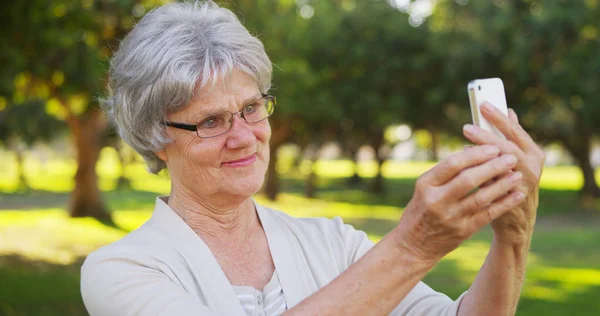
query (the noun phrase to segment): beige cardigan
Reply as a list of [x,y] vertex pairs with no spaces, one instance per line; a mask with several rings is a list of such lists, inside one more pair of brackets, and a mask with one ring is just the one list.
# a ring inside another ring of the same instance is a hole
[[[161,198],[157,198],[155,209],[151,218],[139,228],[117,242],[101,248],[88,256],[81,270],[81,290],[84,303],[90,315],[244,315],[244,311],[224,273],[206,245],[192,230]],[[288,307],[292,307],[327,284],[351,265],[373,246],[365,233],[343,223],[339,216],[333,219],[317,218],[298,219],[256,204],[258,214],[265,231],[275,266],[278,273]],[[394,310],[392,315],[455,315],[462,296],[455,302],[420,282]]]

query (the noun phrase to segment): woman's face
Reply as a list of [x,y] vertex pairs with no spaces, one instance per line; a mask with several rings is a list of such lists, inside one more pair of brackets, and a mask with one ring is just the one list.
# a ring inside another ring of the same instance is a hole
[[[247,123],[239,115],[235,115],[230,130],[223,134],[212,138],[200,138],[195,132],[172,128],[168,128],[169,135],[173,141],[165,146],[165,149],[157,154],[161,159],[165,160],[172,179],[173,190],[183,190],[187,194],[206,202],[216,203],[224,205],[226,201],[241,202],[257,192],[262,186],[269,161],[269,142],[271,131],[268,119],[254,124]],[[207,92],[201,91],[200,96],[181,111],[168,115],[168,121],[196,124],[200,119],[222,111],[237,112],[250,102],[262,97],[260,90],[252,77],[240,71],[235,70],[228,80]]]

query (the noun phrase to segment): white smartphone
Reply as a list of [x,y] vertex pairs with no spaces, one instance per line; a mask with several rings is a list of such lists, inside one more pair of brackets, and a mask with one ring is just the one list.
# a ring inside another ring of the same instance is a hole
[[471,81],[468,85],[468,92],[473,123],[481,128],[492,132],[500,137],[505,138],[503,134],[483,117],[480,110],[481,105],[485,102],[489,103],[498,109],[503,113],[508,116],[508,111],[504,88],[503,81],[499,78],[490,78],[488,79],[478,79]]

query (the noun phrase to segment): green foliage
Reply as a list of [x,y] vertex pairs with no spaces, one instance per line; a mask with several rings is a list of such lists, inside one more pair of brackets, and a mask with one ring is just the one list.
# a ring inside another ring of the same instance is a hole
[[8,144],[13,141],[21,141],[28,145],[32,145],[35,141],[48,141],[56,134],[64,130],[64,124],[59,120],[45,112],[39,109],[44,107],[43,100],[31,100],[17,106],[13,105],[9,106],[0,112],[0,141]]
[[[518,113],[524,126],[541,142],[561,142],[576,159],[588,179],[593,179],[588,157],[590,137],[600,133],[600,107],[597,101],[600,97],[600,5],[598,0],[574,1],[529,0],[468,1],[438,0],[430,16],[419,26],[409,24],[409,14],[390,5],[390,1],[354,0],[350,1],[224,0],[219,2],[237,13],[244,25],[262,40],[275,66],[272,93],[278,96],[278,107],[272,119],[274,127],[284,127],[293,131],[290,140],[304,144],[336,140],[346,147],[357,147],[363,144],[381,145],[385,128],[393,124],[407,124],[414,130],[426,130],[447,140],[444,134],[462,139],[460,126],[471,121],[465,84],[472,79],[498,76],[504,80],[509,103]],[[167,0],[33,0],[29,1],[9,1],[0,13],[0,61],[4,67],[0,79],[0,137],[20,136],[28,143],[37,138],[44,139],[62,131],[55,121],[84,116],[95,105],[94,98],[103,93],[108,59],[133,23],[152,7]],[[28,124],[13,124],[23,120],[27,116]]]
[[[25,137],[28,144],[32,137],[46,138],[64,129],[55,128],[55,120],[69,120],[86,112],[95,104],[94,99],[103,92],[108,58],[117,43],[116,39],[123,36],[125,31],[133,25],[132,8],[137,2],[132,0],[108,1],[83,0],[85,1],[65,0],[53,1],[34,0],[30,1],[10,1],[4,4],[0,16],[0,61],[5,67],[0,75],[0,96],[7,105],[0,113],[5,121],[27,120],[27,128],[23,129],[22,125],[12,124],[5,125],[5,129]],[[34,126],[46,125],[46,128],[34,128]]]

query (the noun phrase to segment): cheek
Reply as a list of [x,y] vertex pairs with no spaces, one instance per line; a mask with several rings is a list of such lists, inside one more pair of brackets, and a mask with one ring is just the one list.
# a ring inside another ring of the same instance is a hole
[[259,127],[255,132],[256,137],[259,141],[268,145],[271,135],[271,129],[267,119],[264,125],[260,126]]
[[196,169],[199,167],[218,167],[220,163],[220,153],[223,146],[220,142],[212,141],[201,141],[203,140],[191,143],[187,145],[183,152],[183,159],[189,164],[193,165],[196,170],[205,170],[203,169]]

